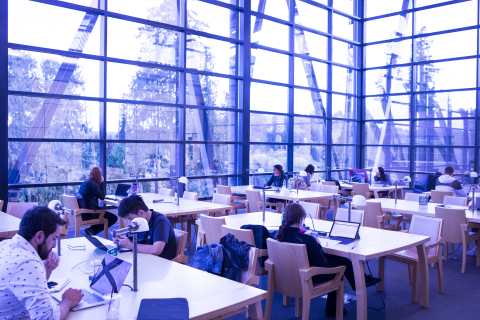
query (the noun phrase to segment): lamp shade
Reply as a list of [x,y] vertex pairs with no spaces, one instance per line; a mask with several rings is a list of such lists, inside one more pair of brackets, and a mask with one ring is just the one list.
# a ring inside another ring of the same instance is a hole
[[477,178],[478,177],[478,173],[474,172],[470,172],[470,177],[473,178]]
[[299,176],[307,176],[307,175],[306,171],[299,171]]
[[352,205],[357,206],[366,206],[367,204],[367,202],[365,197],[360,195],[355,195],[352,199]]
[[48,207],[50,209],[54,211],[61,210],[62,207],[63,209],[63,206],[59,200],[53,200],[49,202]]
[[411,182],[411,180],[410,176],[404,176],[403,181],[406,182]]
[[265,170],[262,168],[260,168],[256,171],[259,173],[265,173]]
[[138,229],[133,231],[136,233],[141,232],[144,232],[149,231],[149,227],[148,222],[143,218],[139,217],[132,220],[132,225],[134,222],[138,225]]
[[187,178],[183,176],[179,178],[179,182],[184,184],[188,184],[188,178]]

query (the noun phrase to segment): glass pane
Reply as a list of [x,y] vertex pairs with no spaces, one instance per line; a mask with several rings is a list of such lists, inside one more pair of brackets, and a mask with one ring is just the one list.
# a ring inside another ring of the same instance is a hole
[[296,8],[298,13],[295,14],[295,22],[296,24],[310,28],[327,33],[328,31],[328,11],[324,9],[299,1],[296,1]]
[[136,0],[133,6],[131,0],[115,0],[113,1],[108,1],[108,10],[114,12],[136,17],[174,25],[180,25],[180,19],[178,14],[179,10],[176,0]]
[[294,143],[312,143],[323,144],[327,143],[326,120],[324,119],[309,117],[294,117]]
[[466,171],[473,171],[475,151],[473,148],[462,148],[442,147],[438,148],[434,147],[417,147],[415,150],[415,171],[426,172],[444,172],[444,168],[447,166],[452,166],[455,170],[456,173],[462,173]]
[[376,146],[370,146],[365,148],[365,166],[368,168],[377,167],[381,166],[385,169],[402,170],[410,170],[410,164],[409,147],[404,147]]
[[344,42],[336,40],[332,40],[332,61],[335,62],[350,66],[355,66],[356,64],[355,62],[358,58],[359,51],[358,46]]
[[[147,182],[139,180],[137,192],[140,193],[156,193],[158,194],[160,188],[175,188],[176,186],[173,182],[166,180],[168,181],[147,181]],[[108,195],[110,195],[115,194],[118,184],[116,183],[108,183],[106,186],[106,190]],[[130,189],[126,191],[128,193],[132,190]]]
[[365,122],[365,144],[382,145],[403,145],[410,144],[410,122],[406,121],[382,121],[378,122]]
[[[251,25],[251,39],[252,43],[275,48],[287,51],[289,50],[289,26],[273,22],[269,20],[257,18],[256,17],[257,23]],[[261,24],[261,28],[259,28],[258,24]]]
[[71,185],[69,186],[60,186],[46,187],[24,188],[17,188],[9,189],[8,196],[8,202],[38,202],[38,206],[48,206],[49,202],[53,200],[57,200],[62,199],[62,194],[73,195],[79,190],[80,185]]
[[190,105],[224,108],[237,108],[237,84],[240,88],[238,89],[241,90],[242,82],[237,80],[204,75],[187,73],[186,76],[186,103]]
[[[373,20],[365,22],[365,42],[373,42],[390,39],[400,38],[412,35],[411,16],[411,12],[405,15],[406,16],[400,15],[392,16],[380,19]],[[390,1],[386,2],[382,0],[382,1],[389,4]]]
[[[304,170],[311,163],[315,168],[315,170],[325,170],[325,146],[314,146],[306,145],[304,146],[294,146],[293,167],[293,171],[299,171]],[[314,180],[318,179],[318,175],[316,173],[310,180]]]
[[332,94],[332,117],[338,118],[353,119],[357,119],[357,103],[358,99],[350,96],[347,96]]
[[477,30],[468,30],[460,32],[450,33],[435,36],[416,38],[416,55],[415,57],[416,61],[421,61],[443,59],[474,55],[476,54],[476,48]]
[[83,143],[65,142],[8,142],[9,172],[9,176],[8,180],[9,184],[36,183],[70,182],[81,181],[86,178],[93,167],[99,166],[99,143],[87,142]]
[[257,49],[252,49],[252,59],[251,74],[252,78],[264,80],[277,82],[288,83],[288,72],[289,66],[288,55],[280,54],[269,51]]
[[107,83],[108,98],[143,101],[149,101],[161,103],[178,103],[178,81],[180,72],[157,68],[142,67],[138,66],[113,63],[109,62],[107,69],[107,76],[109,80]]
[[416,114],[417,118],[429,118],[474,117],[476,108],[476,91],[460,91],[458,92],[447,92],[441,93],[419,94],[416,95]]
[[[258,0],[251,0],[251,10],[285,20],[289,21],[289,10],[287,1],[277,0],[268,1]],[[252,24],[257,24],[257,21],[259,21],[259,18],[252,16]]]
[[416,130],[415,135],[416,136],[415,143],[421,145],[444,146],[475,146],[475,120],[469,120],[465,119],[461,120],[448,120],[440,119],[438,120],[416,121],[415,130]]
[[201,179],[190,179],[186,187],[186,191],[192,192],[199,193],[199,198],[213,197],[214,193],[214,190],[217,185],[224,185],[233,186],[240,185],[238,181],[239,178],[233,177],[215,177],[217,178]]
[[416,12],[415,17],[416,21],[415,25],[416,29],[415,34],[430,33],[445,30],[465,27],[475,25],[477,24],[477,1],[465,1],[463,2],[449,5]]
[[357,7],[357,5],[356,1],[348,0],[337,0],[333,2],[333,8],[334,8],[343,12],[347,13],[351,15],[358,15],[356,5]]
[[372,17],[390,13],[397,12],[408,9],[411,9],[411,5],[412,1],[396,0],[387,0],[389,1],[381,0],[365,0],[365,17]]
[[356,37],[355,32],[358,30],[356,21],[352,19],[333,13],[333,19],[332,17],[333,27],[333,35],[344,38],[350,40],[357,40],[357,35]]
[[186,109],[186,122],[185,126],[186,134],[186,139],[189,141],[219,141],[217,142],[225,141],[230,142],[241,141],[242,136],[241,133],[241,129],[238,125],[238,113],[228,111],[218,110]]
[[[331,173],[331,177],[337,180],[349,180],[349,171],[332,171]],[[323,177],[322,179],[324,179]]]
[[250,142],[261,142],[284,143],[288,143],[288,124],[289,118],[285,116],[280,116],[274,115],[264,114],[250,113]]
[[237,38],[238,12],[197,0],[187,0],[187,27],[194,30],[210,33],[226,37]]
[[308,55],[317,58],[327,60],[327,55],[328,41],[327,37],[319,35],[299,29],[295,29],[295,53]]
[[410,111],[411,107],[410,102],[410,95],[400,95],[398,96],[394,96],[372,97],[365,99],[365,118],[368,120],[376,120],[399,119],[410,119]]
[[263,168],[266,172],[273,173],[273,166],[279,164],[282,166],[284,171],[287,171],[287,145],[256,145],[250,145],[250,169],[256,169]]
[[162,65],[179,66],[179,44],[178,33],[172,30],[155,27],[112,18],[108,18],[108,56],[116,58],[153,63],[157,63]]
[[54,49],[79,52],[98,55],[100,52],[101,43],[100,36],[100,24],[101,18],[97,15],[69,9],[43,4],[37,2],[24,0],[8,0],[8,41],[14,43]]
[[338,92],[343,93],[356,94],[356,79],[359,73],[353,69],[349,69],[341,67],[336,66],[332,66],[332,90]]
[[295,65],[294,72],[294,81],[295,85],[313,88],[318,89],[327,89],[327,73],[328,68],[327,64],[308,60],[299,58],[295,58],[294,61]]
[[186,173],[187,176],[207,176],[212,175],[235,174],[241,172],[241,160],[239,156],[239,147],[235,144],[186,144],[186,157],[185,161]]
[[113,140],[179,140],[179,112],[178,108],[136,104],[131,104],[107,103],[107,138]]
[[251,89],[250,106],[251,110],[274,112],[283,113],[288,113],[288,88],[284,87],[252,82],[251,85]]
[[356,152],[356,147],[352,146],[339,146],[333,145],[331,149],[332,151],[331,164],[333,170],[338,169],[349,169],[354,168]]
[[416,0],[415,3],[415,7],[417,8],[430,5],[437,4],[450,1],[451,0]]
[[231,43],[193,35],[187,35],[187,57],[186,62],[187,68],[197,69],[200,70],[226,74],[235,75],[235,67],[236,45]]
[[398,67],[394,68],[372,70],[365,71],[365,88],[367,95],[380,94],[401,93],[405,93],[410,92],[410,67]]
[[175,144],[145,143],[107,143],[107,180],[124,179],[133,179],[138,175],[148,178],[160,178],[174,176],[178,176],[178,157],[180,153],[179,145]]
[[98,8],[98,0],[60,0],[63,2],[72,3],[76,4],[90,7],[94,8]]
[[294,114],[313,115],[325,117],[326,115],[326,105],[327,107],[326,93],[314,91],[298,89],[294,89]]
[[357,123],[353,121],[332,120],[332,143],[337,144],[355,144],[357,139],[357,133],[356,129]]
[[71,95],[81,96],[100,97],[100,81],[99,76],[102,63],[99,61],[87,59],[81,59],[36,52],[8,49],[8,78],[9,90]]
[[465,88],[472,88],[476,86],[476,59],[466,59],[468,60],[463,60],[425,64],[415,66],[415,71],[417,74],[417,80],[416,91],[426,91],[441,90]]
[[12,95],[8,97],[8,138],[45,138],[68,139],[99,139],[99,124],[101,112],[101,103],[89,101],[50,99],[46,99],[38,97],[32,97]]
[[397,41],[368,46],[365,47],[365,59],[367,68],[390,65],[405,64],[411,62],[412,54],[411,45],[413,40],[405,40],[401,41]]

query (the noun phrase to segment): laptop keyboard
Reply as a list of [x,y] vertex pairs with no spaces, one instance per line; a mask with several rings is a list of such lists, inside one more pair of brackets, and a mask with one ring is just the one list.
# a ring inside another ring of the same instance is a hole
[[349,244],[355,242],[355,240],[353,239],[348,239],[340,238],[331,236],[327,238],[332,240],[339,241],[340,241],[340,244]]
[[82,290],[82,292],[84,295],[84,296],[82,300],[89,304],[93,304],[98,303],[104,301],[104,299],[103,298],[96,295],[87,290]]

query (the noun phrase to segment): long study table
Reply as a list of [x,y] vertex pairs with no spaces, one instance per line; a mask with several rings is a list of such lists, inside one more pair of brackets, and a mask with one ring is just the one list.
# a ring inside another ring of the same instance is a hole
[[16,217],[0,211],[0,238],[11,238],[17,233],[19,229],[20,219]]
[[[379,194],[377,193],[384,191],[390,191],[394,192],[395,190],[395,186],[378,186],[373,183],[369,186],[370,192],[371,190],[374,194],[375,198],[379,198]],[[403,195],[402,190],[406,188],[406,186],[397,186],[397,198],[399,199],[403,199]],[[341,182],[340,183],[341,188],[350,190],[353,189],[353,185]]]
[[[313,200],[321,198],[332,198],[333,194],[329,193],[313,191],[303,190],[298,190],[298,196],[297,194],[297,190],[291,190],[288,195],[282,195],[273,188],[265,190],[266,197],[276,199],[287,201],[300,201]],[[244,195],[246,190],[255,191],[260,191],[262,198],[263,196],[263,189],[256,189],[249,185],[244,185],[240,186],[236,186],[232,187],[231,188],[232,193],[240,194]]]

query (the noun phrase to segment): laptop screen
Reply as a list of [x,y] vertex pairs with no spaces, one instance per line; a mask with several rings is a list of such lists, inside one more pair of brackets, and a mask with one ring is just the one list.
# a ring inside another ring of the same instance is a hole
[[350,222],[335,220],[332,226],[332,228],[330,232],[330,236],[335,237],[346,238],[351,239],[355,239],[358,230],[360,226],[360,224],[358,223]]
[[109,294],[112,292],[112,287],[114,287],[114,292],[117,293],[119,292],[133,264],[113,256],[107,254],[104,258],[95,275],[89,287],[102,295]]
[[255,177],[254,186],[257,187],[261,187],[263,188],[265,184],[264,179],[260,177]]
[[115,193],[116,196],[122,196],[124,197],[128,196],[127,192],[130,188],[131,186],[132,185],[128,184],[119,183],[117,186]]

